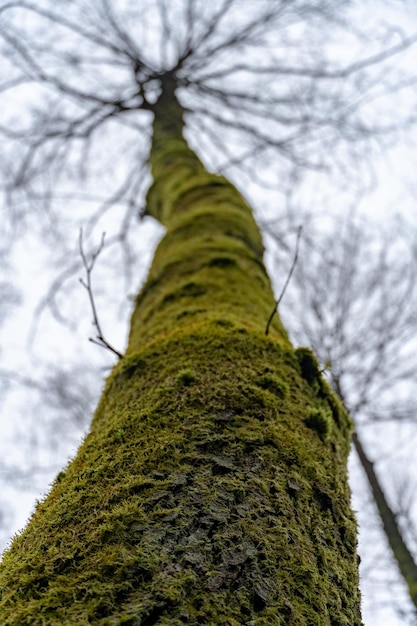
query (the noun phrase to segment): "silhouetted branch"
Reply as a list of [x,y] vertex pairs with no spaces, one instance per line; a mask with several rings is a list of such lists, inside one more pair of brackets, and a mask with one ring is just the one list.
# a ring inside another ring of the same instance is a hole
[[86,273],[86,282],[80,277],[80,282],[87,291],[93,315],[93,323],[97,330],[97,336],[94,338],[89,338],[89,341],[103,348],[107,349],[121,358],[124,356],[118,351],[104,338],[99,321],[92,288],[91,275],[96,261],[104,247],[105,233],[103,232],[100,244],[92,254],[90,260],[88,260],[83,247],[83,232],[80,228],[79,241],[79,245],[80,253]]
[[292,264],[288,274],[287,278],[280,294],[276,301],[275,306],[268,320],[266,327],[265,334],[268,335],[270,326],[272,322],[274,316],[278,309],[279,305],[282,300],[286,290],[290,281],[296,265],[298,257],[299,245],[302,230],[302,226],[299,226],[297,233],[295,252]]

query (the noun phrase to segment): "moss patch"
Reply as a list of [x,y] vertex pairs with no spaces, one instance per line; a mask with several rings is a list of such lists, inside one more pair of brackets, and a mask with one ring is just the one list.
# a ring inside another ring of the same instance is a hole
[[355,522],[349,504],[346,468],[350,420],[321,377],[314,356],[304,349],[294,352],[277,315],[267,338],[264,329],[275,300],[262,263],[262,241],[248,205],[226,179],[208,174],[181,137],[181,110],[165,92],[156,110],[154,145],[151,156],[154,180],[148,199],[148,212],[165,223],[168,232],[158,248],[147,282],[137,300],[127,353],[109,378],[90,430],[75,459],[59,474],[46,500],[39,504],[28,526],[5,554],[0,569],[0,622],[8,626],[94,625],[99,626],[170,626],[208,624],[231,626],[360,626]]
[[326,442],[305,425],[313,406],[319,410],[323,403],[301,377],[292,350],[259,334],[208,324],[191,333],[184,330],[121,362],[109,379],[88,438],[45,502],[40,504],[31,523],[4,558],[1,577],[3,596],[0,612],[8,624],[124,624],[229,623],[286,624],[290,618],[296,624],[360,624],[353,582],[356,578],[356,527],[349,508],[349,495],[343,463],[344,434],[335,424]]
[[309,415],[305,421],[306,425],[313,430],[317,432],[320,438],[325,441],[329,439],[331,431],[332,425],[331,419],[332,419],[330,412],[322,408],[317,409],[312,409]]

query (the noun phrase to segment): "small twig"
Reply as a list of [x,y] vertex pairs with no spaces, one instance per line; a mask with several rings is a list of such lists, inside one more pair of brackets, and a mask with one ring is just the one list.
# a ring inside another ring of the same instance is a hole
[[297,231],[297,236],[295,252],[292,264],[285,283],[279,296],[275,303],[274,308],[268,320],[266,327],[265,334],[268,335],[270,326],[281,301],[282,300],[294,270],[298,259],[299,243],[301,235],[302,229],[300,225]]
[[80,253],[86,274],[86,282],[81,278],[79,279],[81,284],[87,291],[93,315],[93,323],[97,330],[97,336],[94,338],[89,337],[89,341],[101,347],[109,350],[122,359],[123,355],[107,342],[103,335],[99,321],[95,304],[91,280],[91,275],[96,261],[99,255],[102,251],[104,247],[105,237],[105,232],[102,233],[101,241],[95,252],[92,253],[90,261],[88,260],[83,247],[83,232],[81,227],[79,238],[79,245]]

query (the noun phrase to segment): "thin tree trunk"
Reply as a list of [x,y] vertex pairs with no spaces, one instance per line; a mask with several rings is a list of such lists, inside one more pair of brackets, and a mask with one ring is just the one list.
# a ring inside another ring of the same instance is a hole
[[174,96],[174,85],[166,78],[162,97],[155,107],[154,138],[150,159],[154,181],[148,195],[147,212],[166,225],[166,234],[157,249],[147,282],[136,300],[127,352],[110,376],[89,432],[75,459],[58,476],[48,497],[40,504],[27,527],[4,556],[0,576],[1,590],[0,623],[10,625],[178,625],[187,624],[330,626],[360,626],[355,522],[350,508],[346,469],[351,424],[347,415],[320,376],[315,359],[307,349],[294,351],[276,315],[267,338],[264,330],[275,301],[262,259],[262,240],[248,205],[227,179],[208,173],[182,137],[182,111]]
[[404,539],[395,514],[391,508],[380,485],[378,478],[375,472],[373,464],[367,456],[357,433],[352,434],[353,443],[367,477],[374,501],[377,507],[386,537],[403,579],[408,588],[410,598],[417,609],[417,567],[413,557],[408,548]]

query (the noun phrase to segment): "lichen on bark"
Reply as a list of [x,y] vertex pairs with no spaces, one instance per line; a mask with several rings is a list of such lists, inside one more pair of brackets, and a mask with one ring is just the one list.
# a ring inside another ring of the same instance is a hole
[[277,315],[266,338],[265,325],[275,300],[262,260],[262,239],[247,202],[225,178],[208,173],[182,136],[182,111],[169,84],[155,107],[154,138],[150,159],[154,181],[148,195],[147,211],[166,226],[166,233],[158,248],[147,281],[136,301],[127,353],[109,377],[89,433],[71,464],[57,478],[51,491],[4,556],[0,574],[1,591],[0,622],[7,625],[151,625],[308,626],[360,626],[355,522],[350,507],[346,473],[350,420],[321,377],[313,354],[293,349]]

